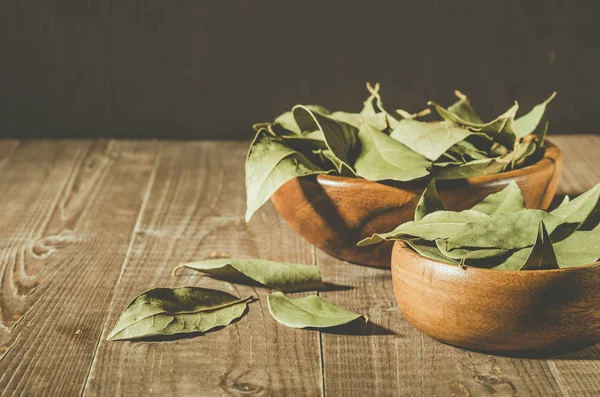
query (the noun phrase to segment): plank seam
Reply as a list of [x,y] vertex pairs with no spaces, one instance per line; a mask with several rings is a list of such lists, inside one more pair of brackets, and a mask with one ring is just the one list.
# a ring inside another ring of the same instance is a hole
[[552,360],[547,360],[549,368],[555,379],[564,397],[570,397],[570,395],[564,385],[563,382],[562,378],[558,370],[554,361]]
[[[323,334],[320,330],[318,333],[319,349],[319,355],[321,375],[321,380],[320,384],[321,388],[321,395],[324,397],[326,396],[325,381],[324,355],[323,342]],[[316,247],[312,245],[312,251],[313,261],[314,265],[318,267],[318,256]],[[317,296],[321,297],[321,291],[317,291]]]
[[157,171],[161,156],[163,144],[162,142],[157,149],[156,156],[139,212],[136,222],[133,228],[128,248],[122,264],[120,273],[112,293],[112,298],[107,310],[105,319],[100,336],[96,342],[94,350],[87,375],[83,384],[82,397],[85,393],[89,384],[90,376],[93,370],[100,344],[104,337],[106,329],[108,325],[109,316],[113,309],[115,292],[118,288],[120,284],[126,267],[129,261],[136,237],[136,234],[144,214],[146,206],[149,200],[150,194],[156,178]]

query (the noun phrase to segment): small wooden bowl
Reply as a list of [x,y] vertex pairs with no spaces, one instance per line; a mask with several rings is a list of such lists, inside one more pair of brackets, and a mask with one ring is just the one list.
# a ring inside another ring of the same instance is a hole
[[586,346],[600,340],[600,263],[566,269],[531,271],[506,271],[477,268],[463,268],[438,262],[421,256],[401,242],[395,242],[392,255],[392,273],[395,296],[403,315],[414,327],[435,339],[457,346],[481,351],[509,353],[535,353],[562,352]]
[[[412,220],[417,203],[426,186],[426,182],[396,183],[381,183],[355,178],[320,175],[316,177],[297,178],[286,183],[270,198],[279,213],[295,231],[311,243],[334,257],[359,264],[390,268],[391,242],[357,248],[357,242],[375,233],[391,231],[400,224]],[[550,205],[557,187],[562,166],[562,154],[555,145],[548,143],[543,158],[535,164],[516,170],[493,175],[458,180],[438,182],[437,187],[440,196],[451,210],[460,211],[471,207],[488,195],[503,189],[510,181],[516,181],[522,190],[528,208],[546,208]]]

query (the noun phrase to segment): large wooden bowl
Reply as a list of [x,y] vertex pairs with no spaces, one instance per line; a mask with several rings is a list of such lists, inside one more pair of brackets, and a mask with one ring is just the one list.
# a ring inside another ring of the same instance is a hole
[[[426,186],[425,182],[388,184],[353,178],[320,175],[316,177],[297,178],[286,183],[270,198],[279,213],[291,226],[294,230],[312,244],[335,257],[355,263],[380,267],[389,267],[392,243],[385,243],[363,247],[356,247],[357,242],[377,232],[391,231],[400,224],[412,220],[417,203]],[[562,157],[560,149],[548,142],[543,159],[532,165],[521,169],[498,174],[451,181],[441,181],[437,184],[438,192],[450,210],[463,210],[471,207],[488,195],[503,189],[510,181],[516,181],[521,189],[528,207],[545,209],[550,205],[556,190],[562,165]]]
[[477,268],[463,268],[438,262],[421,256],[400,242],[395,243],[392,255],[392,273],[395,296],[403,315],[413,326],[431,337],[450,344],[470,349],[492,352],[517,353],[521,352],[542,353],[565,351],[585,346],[600,340],[600,263],[566,269],[531,271],[506,271]]

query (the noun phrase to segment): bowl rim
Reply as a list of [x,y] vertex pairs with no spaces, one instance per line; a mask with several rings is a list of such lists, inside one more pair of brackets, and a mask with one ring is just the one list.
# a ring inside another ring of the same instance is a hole
[[[516,169],[510,171],[474,177],[445,180],[443,182],[449,184],[458,184],[466,182],[472,185],[475,185],[512,179],[525,174],[531,174],[541,170],[547,167],[551,164],[554,164],[562,158],[562,151],[553,143],[546,138],[543,146],[546,150],[542,158],[536,162],[525,167]],[[372,184],[385,185],[389,186],[389,180],[373,181],[358,177],[347,177],[335,175],[323,174],[318,174],[315,178],[321,182],[334,184],[341,183],[353,184],[354,185],[367,183]],[[395,184],[408,186],[409,185],[422,187],[427,185],[428,179],[400,182],[402,181],[390,181]]]
[[[522,275],[530,274],[549,275],[577,271],[581,271],[588,269],[598,268],[600,271],[600,261],[595,262],[583,265],[557,269],[535,270],[501,270],[467,266],[465,270],[469,270],[473,272],[477,272],[482,274],[486,273],[488,274],[492,273],[497,274],[501,273],[514,275],[515,274],[524,274]],[[454,269],[460,266],[454,265],[438,261],[424,256],[413,250],[401,240],[394,240],[394,251],[397,249],[402,249],[410,251],[412,255],[423,258],[432,264],[438,267],[450,268]],[[390,268],[394,267],[393,253],[390,262]]]

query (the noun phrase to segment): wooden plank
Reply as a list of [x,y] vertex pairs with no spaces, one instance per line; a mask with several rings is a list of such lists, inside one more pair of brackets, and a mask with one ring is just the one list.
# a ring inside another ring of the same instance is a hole
[[497,395],[510,395],[514,393],[523,396],[535,395],[544,396],[561,395],[560,383],[555,378],[552,366],[543,360],[514,359],[471,352],[445,345],[422,334],[405,321],[395,303],[389,270],[362,267],[337,260],[318,252],[318,264],[328,282],[354,287],[350,290],[321,293],[325,299],[353,310],[367,314],[374,324],[351,329],[341,334],[322,334],[325,394],[333,396],[341,395],[348,396],[375,395],[379,396],[452,395],[462,396]]
[[[248,226],[243,219],[245,204],[243,164],[248,143],[185,142],[166,144],[161,156],[155,180],[136,232],[130,255],[123,270],[85,390],[84,396],[139,395],[197,395],[206,396],[251,394],[256,395],[321,395],[321,382],[318,333],[297,331],[278,324],[269,315],[265,299],[266,289],[226,283],[188,272],[185,276],[173,277],[170,272],[178,263],[204,257],[214,251],[228,252],[233,256],[256,257],[309,263],[313,262],[313,249],[284,225],[271,206],[259,211]],[[112,342],[104,340],[126,304],[140,292],[158,286],[173,286],[192,285],[225,290],[239,296],[257,295],[260,300],[251,304],[247,315],[237,322],[221,330],[190,338],[179,338],[166,342]]]
[[4,351],[0,359],[0,395],[48,395],[67,396],[81,394],[96,347],[107,308],[127,250],[133,228],[154,163],[156,143],[136,142],[34,141],[21,143],[10,156],[1,173],[0,189],[3,193],[0,207],[4,218],[0,232],[0,267],[1,281],[0,310],[2,315],[1,342]]
[[599,159],[600,141],[600,136],[588,135],[581,135],[563,136],[553,136],[549,139],[560,148],[563,153],[563,173],[557,191],[557,195],[576,195],[581,194],[600,182],[600,163]]

